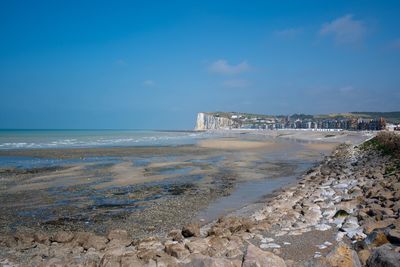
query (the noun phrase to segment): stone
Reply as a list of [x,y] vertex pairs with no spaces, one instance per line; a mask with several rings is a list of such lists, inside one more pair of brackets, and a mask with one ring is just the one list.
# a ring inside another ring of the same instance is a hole
[[387,238],[385,233],[381,230],[375,230],[369,234],[365,240],[365,242],[369,245],[373,246],[378,247],[389,242]]
[[317,224],[315,227],[316,230],[320,231],[324,231],[328,230],[332,228],[330,225],[324,224]]
[[363,225],[364,231],[366,234],[370,234],[374,229],[377,229],[384,228],[394,223],[395,219],[391,218],[390,218],[388,219],[387,219],[379,221],[369,221],[364,224]]
[[103,256],[100,262],[100,266],[103,267],[107,267],[120,266],[121,264],[121,260],[122,256],[125,252],[125,250],[121,249],[110,249],[112,250],[108,250]]
[[88,238],[86,242],[84,242],[83,247],[84,248],[86,249],[93,248],[97,250],[102,250],[106,248],[106,244],[108,241],[108,239],[104,237],[92,234],[88,237]]
[[273,248],[271,249],[280,248],[282,247],[278,244],[274,243],[269,243],[265,244],[261,244],[260,247],[262,249],[270,249]]
[[400,266],[400,253],[397,252],[393,250],[391,246],[387,245],[383,245],[375,249],[370,256],[367,261],[367,266],[370,267],[379,267],[383,266],[388,267],[396,267]]
[[200,235],[200,225],[197,223],[192,223],[187,225],[182,228],[182,235],[185,237],[199,237]]
[[359,259],[357,253],[344,243],[340,241],[328,255],[326,255],[325,260],[330,266],[337,267],[361,267],[361,264]]
[[270,252],[266,251],[264,251],[258,248],[251,244],[249,244],[244,259],[242,266],[243,267],[260,267],[265,266],[282,267],[286,267],[286,264],[284,260],[278,256]]
[[178,259],[182,259],[187,257],[190,253],[185,247],[183,244],[179,243],[175,243],[176,241],[173,242],[165,244],[165,251],[167,254],[172,256]]
[[171,240],[176,241],[180,242],[183,241],[184,238],[180,230],[173,230],[168,233],[167,237],[173,239]]
[[146,250],[163,251],[164,249],[164,245],[160,242],[158,238],[153,237],[149,237],[142,240],[138,243],[137,248],[139,250]]
[[389,229],[391,230],[387,231],[387,239],[388,239],[390,243],[397,245],[400,245],[400,230],[396,229]]
[[215,257],[216,256],[218,257],[223,255],[226,253],[228,244],[229,244],[229,240],[226,238],[216,237],[212,237],[209,241],[209,245],[208,252],[209,256]]
[[74,234],[70,232],[64,231],[59,231],[53,236],[52,236],[50,240],[53,242],[64,243],[70,242],[74,238]]
[[370,257],[371,253],[368,249],[363,249],[358,252],[358,256],[360,261],[363,267],[364,266],[365,266],[369,257]]
[[115,230],[111,230],[108,234],[107,237],[110,241],[113,240],[124,240],[129,239],[128,231],[119,229],[113,229]]
[[240,267],[241,265],[241,261],[239,260],[232,260],[221,258],[215,257],[211,257],[199,254],[191,254],[189,257],[188,262],[185,263],[180,266],[185,267]]
[[229,229],[222,227],[213,226],[208,232],[207,235],[210,236],[226,237],[230,237],[232,234]]
[[45,243],[49,243],[49,239],[48,235],[41,231],[38,231],[34,233],[33,237],[35,242],[44,244]]
[[208,250],[209,245],[207,240],[202,238],[196,238],[198,239],[191,240],[191,241],[186,243],[185,245],[188,250],[192,253],[195,253],[206,254]]

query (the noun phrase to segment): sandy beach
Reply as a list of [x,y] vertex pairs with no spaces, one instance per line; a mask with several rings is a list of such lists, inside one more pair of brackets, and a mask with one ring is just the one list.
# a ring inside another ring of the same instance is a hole
[[[16,150],[0,151],[0,156],[50,158],[66,160],[79,159],[79,161],[64,165],[34,169],[1,168],[0,208],[1,214],[0,226],[2,234],[8,235],[21,232],[39,231],[51,236],[61,231],[75,233],[84,231],[95,235],[104,236],[115,228],[126,232],[130,239],[137,240],[150,237],[165,238],[171,230],[179,229],[192,222],[201,222],[203,233],[215,225],[216,219],[230,214],[236,216],[254,216],[264,210],[265,203],[282,194],[291,186],[297,184],[300,177],[316,166],[341,143],[351,143],[356,146],[372,136],[367,133],[344,133],[340,132],[326,136],[326,133],[312,133],[309,137],[307,132],[251,132],[246,131],[225,137],[201,140],[195,145],[157,147],[93,148]],[[282,254],[293,260],[305,260],[294,256],[296,250],[283,250]],[[324,238],[331,241],[336,233],[327,231]],[[280,242],[303,244],[293,238]],[[314,242],[312,233],[309,242]],[[93,158],[102,158],[93,162]]]

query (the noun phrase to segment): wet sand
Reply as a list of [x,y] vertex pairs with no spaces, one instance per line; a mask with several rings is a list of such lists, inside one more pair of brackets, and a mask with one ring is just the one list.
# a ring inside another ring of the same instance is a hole
[[325,155],[343,138],[343,134],[338,134],[339,138],[325,137],[327,133],[313,134],[313,138],[306,140],[298,137],[308,133],[290,133],[290,138],[278,136],[276,131],[267,133],[244,132],[225,138],[203,140],[197,145],[162,147],[137,147],[17,150],[0,151],[0,157],[25,157],[37,159],[54,159],[59,160],[55,166],[25,169],[8,167],[0,169],[0,232],[12,232],[21,227],[54,231],[61,229],[105,233],[114,228],[126,229],[133,236],[138,238],[153,235],[162,236],[171,229],[178,228],[201,215],[206,222],[256,201],[272,191],[294,182],[307,167],[317,163]]

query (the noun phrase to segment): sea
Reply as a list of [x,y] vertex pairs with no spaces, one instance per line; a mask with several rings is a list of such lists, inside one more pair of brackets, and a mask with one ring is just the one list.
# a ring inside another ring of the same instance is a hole
[[171,146],[193,144],[199,140],[213,136],[215,137],[215,133],[206,132],[184,131],[139,130],[0,130],[0,150],[21,149],[59,148],[80,148],[103,147],[147,146]]

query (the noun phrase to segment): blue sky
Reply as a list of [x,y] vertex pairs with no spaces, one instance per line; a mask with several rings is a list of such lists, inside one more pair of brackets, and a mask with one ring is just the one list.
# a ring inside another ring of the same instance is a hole
[[193,128],[197,111],[236,111],[269,114],[307,113],[311,114],[354,111],[400,111],[400,1],[0,1],[0,128],[112,128],[189,129]]

